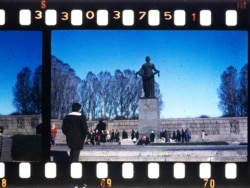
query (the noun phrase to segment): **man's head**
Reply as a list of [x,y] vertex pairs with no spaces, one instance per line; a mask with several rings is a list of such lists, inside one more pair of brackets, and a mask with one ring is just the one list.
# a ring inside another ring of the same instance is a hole
[[77,112],[81,110],[81,104],[77,103],[73,103],[72,107],[72,111],[75,112]]

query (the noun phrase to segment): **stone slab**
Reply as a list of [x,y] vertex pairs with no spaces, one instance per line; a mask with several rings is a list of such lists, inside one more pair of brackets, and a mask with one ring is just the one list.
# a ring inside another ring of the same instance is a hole
[[158,99],[154,98],[141,98],[139,101],[139,120],[138,125],[139,137],[145,135],[149,137],[151,131],[155,131],[156,139],[160,132],[160,127],[159,120],[160,118],[159,105]]

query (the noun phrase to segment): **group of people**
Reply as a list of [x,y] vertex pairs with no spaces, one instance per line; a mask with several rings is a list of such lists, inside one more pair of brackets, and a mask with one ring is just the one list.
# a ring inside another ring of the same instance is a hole
[[[66,140],[67,144],[70,149],[70,162],[75,162],[79,160],[80,151],[83,149],[86,138],[89,139],[91,144],[95,145],[101,142],[120,142],[120,134],[118,130],[115,131],[113,130],[108,131],[105,123],[100,119],[96,127],[93,131],[89,132],[85,115],[81,113],[81,105],[78,103],[74,103],[72,106],[72,111],[63,119],[62,128],[62,133],[66,136]],[[186,130],[182,129],[181,131],[179,130],[171,132],[167,130],[163,130],[159,133],[161,138],[165,138],[165,142],[169,142],[173,141],[183,143],[189,142],[191,138],[191,131],[187,128]],[[54,124],[52,124],[51,129],[51,146],[55,145],[56,128]],[[139,135],[138,131],[132,130],[131,135],[131,139],[135,144],[138,140]],[[149,137],[148,141],[154,142],[155,137],[155,133],[152,131]],[[128,139],[128,133],[124,130],[122,132],[122,139]]]
[[164,138],[165,140],[165,142],[172,142],[172,141],[180,143],[188,143],[190,141],[191,137],[191,132],[188,127],[186,130],[182,129],[181,132],[178,128],[177,131],[173,131],[173,132],[166,130],[162,130],[160,133],[160,138]]
[[[70,162],[78,161],[78,159],[80,154],[80,150],[83,149],[84,144],[87,137],[91,137],[90,138],[92,144],[97,143],[108,141],[119,141],[119,131],[114,132],[110,132],[106,130],[106,125],[104,122],[100,121],[97,126],[95,130],[90,133],[88,132],[88,128],[86,119],[85,115],[81,113],[81,104],[75,102],[72,106],[72,111],[63,119],[62,128],[62,133],[66,136],[66,140],[67,144],[71,150],[70,153]],[[159,75],[160,71],[155,68],[154,64],[150,62],[150,57],[148,56],[145,58],[146,62],[142,66],[140,70],[135,73],[142,77],[144,94],[144,98],[154,98],[154,75],[157,74]],[[132,131],[131,138],[135,144],[138,139],[138,132]],[[51,131],[51,145],[55,145],[55,141],[56,129],[54,128],[55,131],[52,133]],[[125,132],[121,135],[127,137]]]
[[[117,130],[107,130],[106,128],[106,124],[101,120],[100,120],[95,129],[89,132],[87,136],[87,140],[86,143],[93,145],[100,145],[100,143],[111,142],[120,142],[120,132]],[[138,139],[139,135],[138,131],[132,130],[131,135],[131,139],[135,144]],[[121,136],[122,139],[129,139],[128,132],[125,130],[123,130]]]
[[100,143],[111,142],[119,142],[120,140],[120,134],[118,130],[114,131],[115,130],[103,130],[100,132],[96,130],[92,130],[94,131],[90,131],[88,134],[86,143],[88,143],[92,145],[100,145]]

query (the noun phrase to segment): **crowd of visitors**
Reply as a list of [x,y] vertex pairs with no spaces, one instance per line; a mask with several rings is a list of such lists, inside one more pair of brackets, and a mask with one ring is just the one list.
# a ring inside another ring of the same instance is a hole
[[187,129],[183,130],[185,129],[179,130],[178,128],[177,131],[173,131],[173,132],[166,130],[162,130],[160,133],[160,137],[166,140],[164,141],[167,142],[171,142],[186,143],[190,141],[191,137],[191,132],[188,127]]
[[120,142],[120,134],[118,130],[114,131],[115,130],[103,130],[100,132],[97,131],[99,130],[94,130],[89,132],[87,137],[87,141],[89,141],[91,145],[100,145],[100,143],[111,142]]
[[[105,129],[98,129],[98,125],[97,124],[97,128],[89,132],[88,133],[86,142],[89,144],[94,145],[100,145],[100,143],[111,142],[116,142],[120,143],[122,138],[123,139],[131,139],[134,144],[139,140],[139,132],[134,130],[133,129],[129,138],[129,133],[125,130],[122,131],[121,136],[119,131],[117,130],[107,130],[105,125]],[[190,141],[191,137],[191,132],[188,127],[187,129],[177,129],[177,131],[173,131],[163,130],[160,133],[160,138],[164,140],[165,140],[166,143],[176,142],[177,143],[187,143]],[[152,131],[148,137],[148,143],[152,143],[155,142],[155,138],[156,138],[154,131]]]
[[[135,145],[136,141],[137,142],[139,135],[138,131],[132,130],[131,134],[130,138],[129,137],[128,131],[124,130],[122,132],[120,136],[120,132],[117,130],[110,130],[106,129],[106,125],[104,126],[105,125],[100,126],[100,124],[103,124],[103,122],[99,122],[99,123],[95,129],[91,131],[89,131],[87,137],[86,142],[87,144],[96,145],[100,145],[100,143],[111,142],[116,142],[120,143],[122,138],[123,139],[131,139]],[[101,129],[99,128],[102,127]]]

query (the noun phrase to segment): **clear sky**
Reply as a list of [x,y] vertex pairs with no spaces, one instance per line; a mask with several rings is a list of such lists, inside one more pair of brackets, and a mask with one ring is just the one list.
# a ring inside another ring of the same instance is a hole
[[16,82],[17,75],[26,65],[33,71],[36,67],[42,63],[42,36],[41,32],[37,31],[0,31],[0,115],[7,115],[13,112],[15,112],[15,108],[12,104],[13,98],[13,88]]
[[145,61],[145,56],[150,56],[151,60],[160,71],[160,77],[155,79],[159,83],[164,103],[163,111],[161,113],[161,118],[174,118],[197,117],[201,115],[207,115],[211,117],[220,117],[222,114],[218,107],[219,100],[217,90],[221,82],[220,75],[225,71],[228,66],[232,65],[239,71],[248,62],[247,51],[248,40],[246,31],[197,31],[131,30],[86,30],[82,31],[78,30],[70,30],[65,31],[52,31],[52,54],[64,62],[69,64],[76,72],[77,76],[84,79],[89,70],[97,74],[101,71],[110,71],[113,75],[116,69],[124,70],[129,69],[137,71]]

